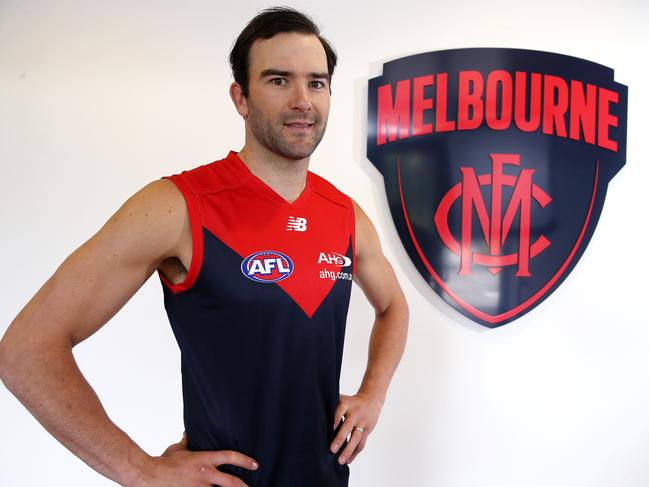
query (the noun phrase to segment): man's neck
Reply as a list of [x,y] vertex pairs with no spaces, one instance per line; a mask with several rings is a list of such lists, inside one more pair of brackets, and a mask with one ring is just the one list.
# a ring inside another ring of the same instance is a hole
[[270,151],[263,147],[259,147],[247,142],[238,154],[239,157],[253,174],[264,182],[283,198],[290,203],[296,200],[304,190],[306,183],[306,179],[309,161],[309,157],[299,160],[288,159]]

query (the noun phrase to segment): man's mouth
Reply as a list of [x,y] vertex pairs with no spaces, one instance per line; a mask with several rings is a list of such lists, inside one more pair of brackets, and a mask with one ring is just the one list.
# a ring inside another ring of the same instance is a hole
[[304,121],[294,121],[292,122],[288,122],[284,124],[287,126],[293,128],[308,128],[314,125],[314,122]]

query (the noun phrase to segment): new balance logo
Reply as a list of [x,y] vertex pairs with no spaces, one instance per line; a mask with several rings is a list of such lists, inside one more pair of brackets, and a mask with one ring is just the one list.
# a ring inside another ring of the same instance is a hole
[[289,216],[286,229],[288,231],[294,231],[305,232],[307,229],[307,218]]

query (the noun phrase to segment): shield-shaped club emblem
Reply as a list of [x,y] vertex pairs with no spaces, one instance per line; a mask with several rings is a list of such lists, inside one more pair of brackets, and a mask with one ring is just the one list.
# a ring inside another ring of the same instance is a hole
[[531,310],[557,288],[575,266],[592,237],[604,203],[608,183],[626,162],[627,87],[615,82],[612,68],[566,55],[518,49],[473,48],[423,53],[391,61],[383,65],[383,75],[369,80],[367,155],[383,176],[393,220],[409,256],[429,285],[450,305],[474,321],[492,328],[503,325]]

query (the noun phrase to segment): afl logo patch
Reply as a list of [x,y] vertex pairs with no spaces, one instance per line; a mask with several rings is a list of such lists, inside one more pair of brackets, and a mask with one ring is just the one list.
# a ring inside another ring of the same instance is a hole
[[293,263],[288,256],[280,252],[269,250],[252,253],[242,261],[241,270],[244,276],[254,281],[266,283],[270,283],[280,281],[289,277],[292,273],[294,269]]

